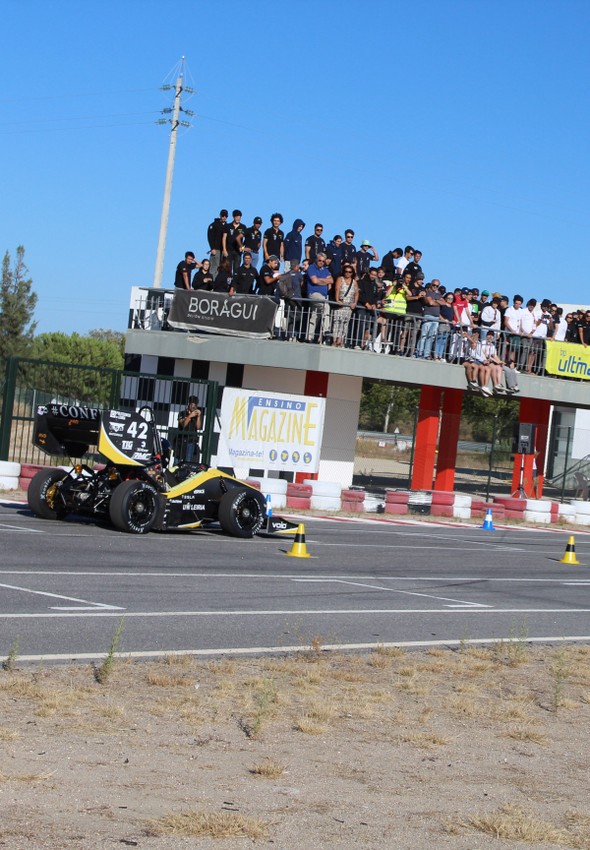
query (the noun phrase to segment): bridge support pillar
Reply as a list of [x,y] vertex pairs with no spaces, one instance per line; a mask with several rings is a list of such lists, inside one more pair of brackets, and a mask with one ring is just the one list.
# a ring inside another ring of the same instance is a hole
[[456,461],[464,390],[448,388],[444,390],[438,456],[434,489],[441,491],[454,491]]
[[411,485],[411,490],[432,490],[434,473],[439,424],[439,417],[442,391],[440,387],[423,385],[421,391],[415,439],[414,456]]

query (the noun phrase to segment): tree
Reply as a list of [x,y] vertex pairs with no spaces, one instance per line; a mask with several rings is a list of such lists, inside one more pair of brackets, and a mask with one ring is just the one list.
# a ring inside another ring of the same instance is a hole
[[373,382],[365,381],[361,399],[359,423],[362,427],[387,433],[395,426],[399,427],[402,431],[412,430],[415,412],[418,402],[419,390],[397,386],[384,382]]
[[97,338],[96,333],[91,331],[88,336],[81,336],[76,333],[69,335],[59,332],[43,333],[34,338],[30,354],[35,358],[54,362],[115,369],[119,370],[123,368],[124,357],[119,340],[104,338]]
[[37,296],[32,290],[32,280],[28,275],[28,270],[24,262],[25,250],[23,246],[18,246],[16,252],[16,261],[12,269],[11,260],[8,250],[5,254],[2,263],[2,278],[0,290],[0,359],[12,356],[26,356],[29,352],[36,325],[32,320],[37,301]]
[[118,347],[122,357],[124,357],[125,341],[125,335],[123,332],[100,328],[91,330],[88,333],[88,337],[110,343],[112,343]]
[[515,425],[518,420],[518,402],[514,399],[504,398],[483,398],[471,393],[465,395],[463,410],[463,417],[470,427],[472,438],[476,441],[489,442],[494,434],[497,442],[510,442]]
[[50,394],[50,396],[100,406],[111,406],[115,400],[116,373],[123,368],[123,355],[117,342],[89,337],[83,337],[75,333],[69,336],[60,332],[40,334],[35,338],[31,347],[31,356],[43,363],[37,363],[31,367],[36,389]]

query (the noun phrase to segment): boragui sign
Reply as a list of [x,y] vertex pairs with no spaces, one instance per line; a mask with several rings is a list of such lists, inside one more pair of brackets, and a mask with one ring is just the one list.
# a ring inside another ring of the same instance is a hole
[[257,295],[236,295],[231,297],[222,293],[177,290],[174,295],[168,321],[171,326],[178,329],[207,331],[219,334],[263,338],[268,338],[272,336],[277,303],[268,297]]

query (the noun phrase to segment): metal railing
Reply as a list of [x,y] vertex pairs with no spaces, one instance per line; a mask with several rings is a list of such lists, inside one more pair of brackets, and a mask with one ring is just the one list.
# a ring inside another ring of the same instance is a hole
[[[368,351],[373,353],[461,364],[469,357],[474,329],[428,317],[388,314],[377,308],[370,310],[358,307],[354,310],[332,301],[295,300],[281,299],[275,316],[274,339]],[[546,348],[544,339],[519,336],[502,331],[492,331],[497,354],[507,364],[513,361],[519,372],[545,376]],[[137,289],[129,314],[129,328],[147,330],[173,330],[166,322],[175,290]],[[482,326],[479,330],[481,342],[485,343],[489,328]]]

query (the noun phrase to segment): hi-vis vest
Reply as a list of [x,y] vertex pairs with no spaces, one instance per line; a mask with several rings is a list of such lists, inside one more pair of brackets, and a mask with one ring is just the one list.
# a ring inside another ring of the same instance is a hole
[[392,289],[383,299],[382,306],[382,312],[385,313],[397,315],[405,315],[407,308],[407,301],[405,293],[402,291],[396,291]]

